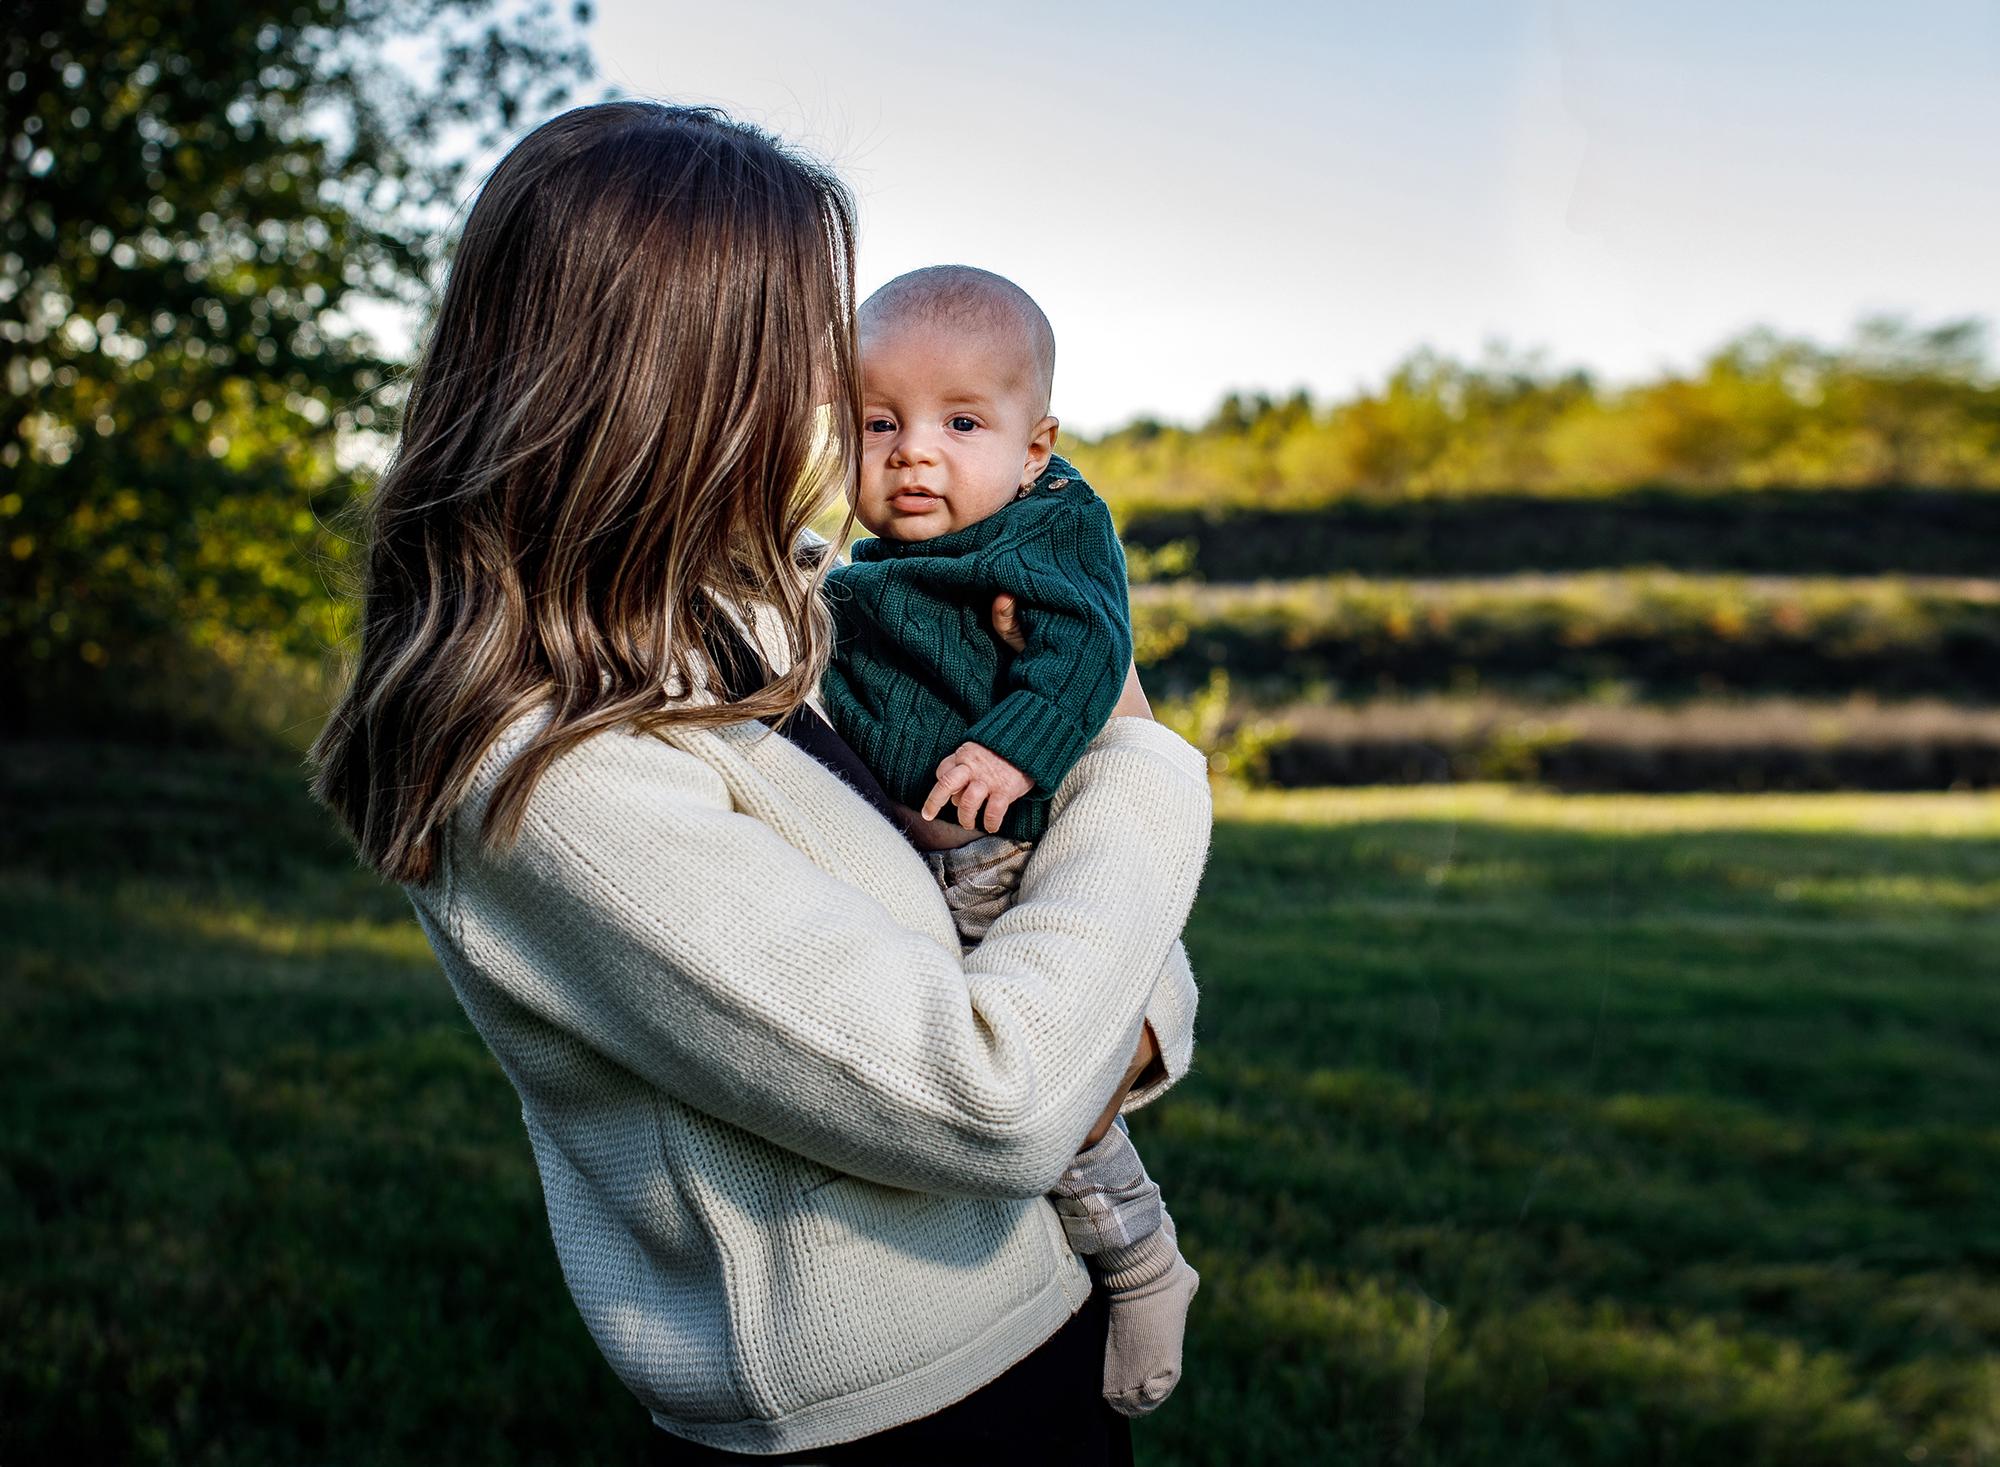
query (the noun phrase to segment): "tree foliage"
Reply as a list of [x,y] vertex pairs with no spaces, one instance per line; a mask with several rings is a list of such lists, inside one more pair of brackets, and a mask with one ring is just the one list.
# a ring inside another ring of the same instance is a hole
[[393,410],[392,364],[352,319],[358,300],[421,300],[450,214],[482,149],[559,105],[591,69],[577,29],[588,12],[491,0],[17,0],[9,5],[0,106],[0,486],[0,702],[15,710],[128,680],[177,651],[226,660],[325,645],[335,613],[308,554],[317,524],[356,490],[341,448]]
[[1987,368],[1981,324],[1965,320],[1924,328],[1892,317],[1864,321],[1848,344],[1836,349],[1758,329],[1723,345],[1696,371],[1618,387],[1498,349],[1473,364],[1419,351],[1397,368],[1380,389],[1333,403],[1231,394],[1205,425],[1179,429],[1145,418],[1074,449],[1079,466],[1124,508],[1251,504],[1305,508],[1358,499],[1384,500],[1496,493],[1593,494],[1642,486],[1670,486],[1699,492],[1767,487],[2000,486],[2000,387]]

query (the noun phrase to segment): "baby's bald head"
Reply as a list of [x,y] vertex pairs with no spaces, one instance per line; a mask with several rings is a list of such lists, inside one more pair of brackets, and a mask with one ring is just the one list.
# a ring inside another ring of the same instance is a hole
[[883,285],[860,305],[857,317],[858,335],[863,339],[915,324],[978,335],[990,341],[996,351],[1013,354],[1035,418],[1046,414],[1051,399],[1055,350],[1054,333],[1044,313],[1024,290],[997,274],[970,266],[939,265],[908,272]]

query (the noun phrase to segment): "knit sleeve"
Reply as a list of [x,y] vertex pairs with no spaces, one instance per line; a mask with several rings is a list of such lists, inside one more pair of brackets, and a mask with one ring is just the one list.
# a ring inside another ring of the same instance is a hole
[[482,963],[515,1001],[678,1100],[825,1165],[888,1185],[945,1193],[1031,1197],[1050,1187],[1118,1084],[1188,912],[1206,854],[1211,810],[1200,755],[1150,720],[1119,719],[1094,742],[1058,795],[1052,820],[1003,926],[964,959],[930,936],[901,927],[878,902],[822,869],[762,822],[734,810],[719,776],[701,760],[652,738],[600,735],[554,764],[538,786],[517,842],[502,853],[469,861],[453,882],[465,942],[491,937]]
[[1006,693],[967,731],[967,739],[993,751],[1022,771],[1044,793],[1055,790],[1106,721],[1122,690],[1132,651],[1125,562],[1108,509],[1094,498],[1044,518],[1032,536],[1003,540],[985,552],[983,565],[994,589],[1016,595],[1026,646],[1005,668]]

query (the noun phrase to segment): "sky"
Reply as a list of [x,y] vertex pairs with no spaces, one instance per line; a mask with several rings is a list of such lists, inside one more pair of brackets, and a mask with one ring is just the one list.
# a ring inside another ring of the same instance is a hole
[[1473,358],[1495,340],[1618,380],[1689,368],[1731,335],[1758,323],[1832,344],[1867,313],[1901,313],[1924,325],[1973,314],[2000,323],[2000,2],[1964,0],[1557,3],[1553,0],[1409,0],[1405,3],[1046,3],[975,7],[877,0],[865,7],[786,0],[600,0],[589,33],[603,78],[629,94],[720,105],[828,160],[858,197],[861,292],[917,265],[962,261],[1005,273],[1038,298],[1059,339],[1055,409],[1067,428],[1093,433],[1140,415],[1199,422],[1229,389],[1337,397],[1374,385],[1419,346]]

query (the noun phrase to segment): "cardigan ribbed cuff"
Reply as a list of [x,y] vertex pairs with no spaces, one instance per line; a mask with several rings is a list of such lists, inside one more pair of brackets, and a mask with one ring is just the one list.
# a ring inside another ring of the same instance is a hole
[[968,729],[965,740],[978,743],[1009,762],[1030,779],[1044,796],[1051,794],[1088,747],[1095,731],[1080,728],[1068,712],[1031,691],[1018,689],[1008,695]]

